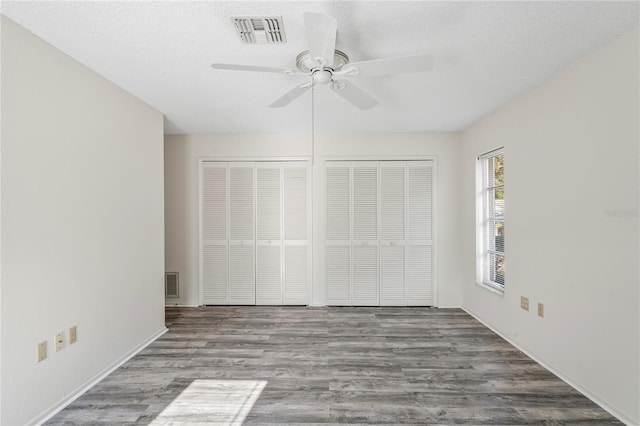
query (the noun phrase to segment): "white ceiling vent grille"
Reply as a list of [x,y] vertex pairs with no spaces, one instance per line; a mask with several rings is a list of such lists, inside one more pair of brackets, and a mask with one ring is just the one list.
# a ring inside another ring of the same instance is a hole
[[283,25],[281,17],[233,17],[232,19],[242,42],[246,44],[263,44],[286,43],[286,39]]
[[179,298],[179,276],[177,272],[165,272],[165,297],[172,298]]

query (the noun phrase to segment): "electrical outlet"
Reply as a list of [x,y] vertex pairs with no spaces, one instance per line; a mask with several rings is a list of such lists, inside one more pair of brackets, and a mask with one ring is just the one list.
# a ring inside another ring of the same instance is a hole
[[542,303],[538,303],[538,316],[540,317],[544,317],[544,305]]
[[529,311],[529,300],[527,297],[521,296],[521,308],[524,310]]
[[72,344],[76,342],[77,340],[77,326],[71,326],[69,330],[69,344]]
[[37,361],[40,362],[47,358],[47,342],[43,341],[37,344]]
[[65,346],[64,332],[58,332],[55,336],[54,340],[55,350],[56,352],[64,348]]

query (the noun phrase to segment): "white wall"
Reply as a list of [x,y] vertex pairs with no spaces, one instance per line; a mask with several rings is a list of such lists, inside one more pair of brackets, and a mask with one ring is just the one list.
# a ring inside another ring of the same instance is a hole
[[[462,225],[464,244],[463,259],[463,307],[630,424],[640,424],[639,363],[639,197],[639,103],[638,30],[618,41],[584,58],[536,89],[472,126],[462,136]],[[501,146],[505,146],[506,250],[506,289],[503,297],[475,284],[475,159],[479,154]],[[532,308],[529,312],[520,309],[520,296],[529,297]],[[538,302],[545,303],[544,319],[536,316]]]
[[[322,251],[322,202],[324,195],[322,168],[323,159],[327,157],[372,157],[391,158],[417,156],[437,156],[438,168],[438,194],[437,231],[438,305],[443,306],[460,306],[460,294],[457,258],[461,242],[457,227],[459,138],[454,134],[356,134],[352,135],[317,135],[315,142],[315,157],[313,190],[314,256],[314,265],[312,305],[322,305],[326,304],[326,290],[318,256]],[[167,304],[198,305],[198,214],[197,209],[198,157],[248,159],[311,157],[311,143],[309,135],[169,135],[165,137],[165,220],[166,243],[165,262],[167,271],[180,272],[181,288],[180,299],[166,299]]]
[[[2,246],[1,242],[2,236],[2,195],[1,197],[2,189],[2,136],[4,132],[2,128],[2,102],[0,96],[0,320],[2,317]],[[2,385],[1,387],[2,379],[2,329],[0,324],[0,422],[2,418]],[[2,80],[2,56],[0,53],[0,92],[1,94]],[[3,20],[0,18],[0,50],[2,45],[2,34]]]
[[[9,20],[2,17],[2,152],[1,165],[2,229],[1,368],[2,424],[15,425],[40,420],[70,396],[164,330],[163,269],[163,128],[162,115]],[[73,324],[78,326],[78,342],[58,352],[53,351],[53,337],[56,332],[64,330],[68,344],[68,330]],[[36,343],[47,340],[49,352],[46,360],[36,363]]]

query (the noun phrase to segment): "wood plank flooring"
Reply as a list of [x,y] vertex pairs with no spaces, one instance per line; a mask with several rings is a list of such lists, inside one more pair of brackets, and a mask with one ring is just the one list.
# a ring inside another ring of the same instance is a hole
[[47,425],[150,424],[199,425],[336,424],[489,424],[512,425],[537,424],[622,424],[610,415],[461,310],[424,308],[315,308],[293,307],[207,307],[203,308],[167,308],[166,316],[168,332],[50,420]]

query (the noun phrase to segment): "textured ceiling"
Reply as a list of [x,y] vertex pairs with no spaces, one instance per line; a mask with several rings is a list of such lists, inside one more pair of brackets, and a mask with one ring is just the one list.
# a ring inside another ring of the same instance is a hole
[[[2,13],[165,114],[166,133],[286,133],[307,132],[310,127],[311,97],[310,91],[283,109],[272,109],[267,106],[306,77],[217,70],[210,67],[213,62],[295,67],[295,55],[306,49],[302,12],[320,12],[334,16],[338,23],[337,48],[348,54],[352,62],[386,57],[430,53],[437,59],[433,72],[351,79],[380,103],[373,109],[361,112],[323,86],[315,91],[316,130],[336,132],[423,132],[460,130],[517,96],[528,91],[586,53],[605,45],[638,25],[640,2],[549,2],[321,1],[99,2],[76,1],[23,2],[2,1]],[[282,16],[288,43],[280,45],[242,45],[235,31],[230,17],[250,15]]]

